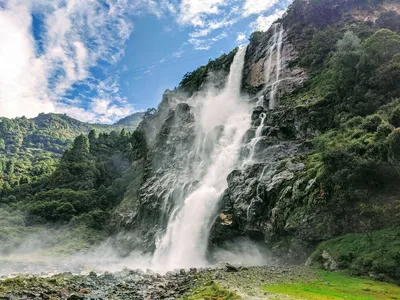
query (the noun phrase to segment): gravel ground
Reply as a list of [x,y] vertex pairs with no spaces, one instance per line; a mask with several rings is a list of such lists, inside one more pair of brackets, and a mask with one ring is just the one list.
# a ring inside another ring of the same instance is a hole
[[146,300],[165,299],[180,299],[189,293],[193,289],[207,282],[213,281],[240,295],[244,299],[294,299],[286,296],[268,294],[259,289],[263,285],[307,281],[316,277],[316,273],[311,269],[305,267],[293,266],[238,267],[225,265],[221,267],[210,269],[194,269],[169,272],[163,275],[155,273],[150,270],[145,271],[139,270],[124,270],[120,272],[99,274],[92,272],[88,275],[74,275],[70,273],[64,273],[48,277],[32,276],[20,276],[6,279],[4,276],[0,283],[0,299],[12,300],[17,299],[66,299],[70,300],[87,299],[142,299]]

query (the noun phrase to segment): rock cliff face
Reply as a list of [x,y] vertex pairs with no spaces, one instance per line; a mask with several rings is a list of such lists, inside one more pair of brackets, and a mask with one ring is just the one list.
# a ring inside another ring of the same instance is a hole
[[298,54],[289,40],[285,30],[278,24],[274,24],[269,31],[261,35],[256,36],[249,45],[247,50],[243,75],[243,89],[248,93],[254,97],[255,101],[259,100],[261,96],[263,99],[263,106],[268,107],[271,100],[271,89],[276,88],[274,96],[278,99],[284,95],[292,92],[304,83],[307,78],[307,75],[304,69],[295,66],[294,62],[298,60]]
[[[161,230],[165,229],[171,210],[179,197],[190,192],[192,186],[183,179],[188,175],[181,172],[185,169],[190,151],[193,147],[195,122],[189,104],[181,102],[183,100],[178,94],[168,91],[164,95],[157,111],[142,122],[138,130],[142,132],[146,138],[148,145],[148,154],[147,158],[135,162],[139,181],[135,181],[128,189],[127,194],[117,211],[115,218],[119,227],[134,233],[129,235],[127,248],[138,247],[146,251],[153,251],[155,246],[155,237]],[[178,182],[182,183],[178,189],[171,190]],[[137,238],[141,240],[139,244]]]
[[[305,169],[306,162],[305,157],[311,152],[307,141],[314,133],[313,129],[307,122],[307,111],[299,109],[267,111],[261,107],[257,107],[252,113],[253,125],[247,136],[254,136],[256,130],[261,126],[261,136],[254,146],[253,158],[252,163],[246,165],[241,169],[233,171],[228,178],[229,186],[223,197],[220,216],[217,220],[213,229],[213,240],[215,244],[244,235],[251,238],[264,240],[270,245],[274,245],[278,242],[307,244],[301,241],[304,237],[310,240],[318,240],[324,238],[317,235],[327,235],[325,228],[314,237],[307,234],[307,228],[312,225],[313,218],[305,202],[307,195],[313,192],[313,178],[308,178]],[[293,252],[293,258],[304,258],[307,254],[300,251]],[[260,124],[262,114],[266,115],[264,125]],[[248,156],[246,146],[243,150],[243,158]]]
[[[250,127],[243,138],[239,160],[227,178],[228,186],[221,198],[209,240],[211,248],[242,237],[266,244],[273,252],[287,261],[304,262],[319,242],[353,231],[357,231],[357,221],[352,218],[353,209],[329,202],[312,169],[315,150],[311,142],[314,137],[319,136],[322,127],[325,131],[323,104],[291,107],[281,105],[280,100],[297,92],[303,87],[309,76],[305,70],[299,67],[299,47],[292,44],[283,26],[276,23],[269,31],[252,36],[245,55],[242,82],[243,99],[252,107]],[[119,227],[130,232],[129,250],[136,246],[145,251],[154,251],[158,241],[164,233],[171,217],[185,198],[201,184],[194,176],[203,163],[192,153],[196,143],[196,127],[200,122],[194,112],[193,96],[189,98],[179,90],[166,92],[157,111],[145,118],[138,130],[146,137],[148,146],[147,157],[135,162],[136,176],[114,218]],[[214,139],[219,139],[225,128],[217,127],[204,140],[204,150],[211,152]],[[214,64],[212,72],[226,74],[226,63],[221,70]],[[215,88],[222,85],[214,83],[216,76],[208,75]]]
[[[306,111],[296,110],[281,110],[269,111],[267,102],[264,106],[255,106],[255,100],[250,100],[254,109],[252,116],[252,126],[247,132],[241,153],[242,162],[249,156],[251,140],[260,124],[262,113],[266,115],[261,137],[254,146],[253,160],[242,169],[233,171],[228,178],[229,187],[225,193],[222,201],[221,214],[232,220],[228,225],[224,225],[227,221],[216,221],[211,238],[215,244],[240,235],[253,234],[258,238],[265,238],[271,240],[278,235],[284,221],[281,214],[297,204],[290,199],[291,195],[303,189],[303,185],[311,186],[312,182],[296,180],[296,174],[301,173],[304,167],[300,157],[309,151],[305,140],[314,133],[305,122]],[[117,212],[115,218],[120,227],[135,233],[135,238],[129,241],[133,245],[139,246],[146,251],[154,251],[156,239],[165,229],[172,211],[180,200],[192,192],[198,183],[195,179],[187,181],[195,171],[187,168],[188,164],[196,169],[197,163],[193,163],[191,155],[196,138],[195,133],[196,122],[190,101],[176,91],[167,91],[156,112],[142,122],[138,129],[146,136],[149,149],[147,161],[134,162],[141,165],[141,177],[139,190],[137,181],[128,188],[127,195]],[[303,69],[289,67],[290,62],[297,59],[297,54],[283,33],[281,54],[275,50],[268,51],[274,41],[270,41],[277,32],[272,29],[263,34],[260,41],[249,45],[246,54],[243,76],[244,91],[250,91],[253,98],[265,95],[267,100],[271,90],[261,88],[266,85],[265,70],[268,60],[276,61],[278,55],[282,55],[282,69],[281,76],[285,79],[278,84],[278,95],[291,92],[302,84],[307,77]],[[215,128],[209,139],[215,138],[223,128]],[[137,237],[147,242],[135,245]],[[211,139],[205,146],[211,148]],[[178,187],[171,190],[171,186]]]

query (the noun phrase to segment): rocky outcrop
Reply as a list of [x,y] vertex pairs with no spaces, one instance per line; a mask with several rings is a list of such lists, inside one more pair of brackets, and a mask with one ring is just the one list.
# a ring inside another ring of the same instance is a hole
[[[268,111],[258,106],[253,113],[253,125],[248,134],[249,139],[242,151],[242,167],[232,172],[228,178],[229,186],[223,197],[220,216],[217,220],[213,229],[212,240],[214,245],[234,238],[241,235],[245,235],[253,239],[264,240],[272,247],[276,246],[278,251],[282,248],[287,248],[287,243],[299,244],[298,251],[293,251],[292,260],[305,259],[309,252],[307,242],[301,247],[302,239],[318,240],[327,234],[325,228],[316,233],[314,228],[314,238],[310,234],[309,229],[313,222],[318,223],[318,218],[314,220],[306,202],[307,196],[313,192],[314,179],[307,174],[306,166],[307,162],[306,158],[311,150],[308,141],[315,133],[310,121],[307,109],[300,108],[289,110],[282,110]],[[256,143],[252,145],[251,140],[260,124],[260,114],[266,114],[261,136]],[[245,158],[249,156],[249,151],[253,151],[252,160],[248,163]],[[283,240],[285,245],[281,244]]]
[[[166,227],[171,211],[182,197],[190,192],[197,182],[188,183],[187,178],[190,178],[186,169],[195,138],[195,121],[190,105],[181,101],[180,94],[168,91],[164,94],[163,99],[156,112],[143,121],[138,130],[144,133],[148,142],[149,150],[147,160],[142,162],[136,169],[141,171],[135,176],[142,175],[139,185],[133,182],[138,183],[136,178],[129,187],[124,199],[117,212],[116,219],[120,229],[131,231],[130,238],[122,234],[120,242],[127,243],[127,247],[131,249],[139,247],[143,251],[154,251],[156,235]],[[172,189],[175,185],[178,188]]]
[[[278,67],[280,73],[277,86],[277,90],[275,95],[278,99],[285,94],[291,93],[303,84],[308,77],[304,69],[297,67],[295,63],[298,59],[298,54],[289,40],[285,31],[282,32],[282,41],[280,42],[278,29],[281,27],[276,27],[272,26],[270,30],[261,36],[257,40],[250,43],[247,50],[243,75],[243,87],[246,92],[255,97],[255,102],[261,97],[265,97],[266,102],[270,101],[270,93],[274,83],[278,80],[276,74]],[[269,64],[272,76],[267,76],[267,69]],[[280,66],[275,65],[277,61],[280,61]],[[268,107],[268,105],[263,106]]]
[[372,10],[360,9],[361,8],[357,9],[351,11],[351,16],[356,20],[364,22],[371,22],[375,23],[376,21],[382,13],[393,11],[399,14],[400,14],[400,3],[392,2],[386,2],[388,3],[383,3],[379,9]]

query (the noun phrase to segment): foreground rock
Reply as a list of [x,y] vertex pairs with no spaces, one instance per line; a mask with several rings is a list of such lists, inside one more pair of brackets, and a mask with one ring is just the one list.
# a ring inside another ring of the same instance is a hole
[[[144,272],[140,270],[124,270],[115,274],[107,273],[98,275],[93,272],[85,276],[79,276],[69,273],[65,273],[50,277],[19,277],[0,280],[0,299],[64,299],[69,300],[90,299],[190,299],[192,291],[208,284],[215,282],[246,299],[264,299],[270,297],[260,290],[260,286],[265,284],[286,283],[301,281],[307,281],[313,279],[316,275],[311,269],[300,267],[252,267],[248,268],[231,266],[231,268],[203,269],[199,270],[194,269],[171,272],[161,275],[148,270]],[[231,272],[233,267],[237,272]]]

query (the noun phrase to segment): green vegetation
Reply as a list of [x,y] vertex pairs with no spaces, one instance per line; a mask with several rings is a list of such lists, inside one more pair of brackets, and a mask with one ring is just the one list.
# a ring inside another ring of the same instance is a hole
[[49,176],[53,172],[58,161],[63,153],[71,144],[76,136],[83,134],[87,134],[92,128],[102,132],[120,131],[124,128],[128,131],[133,131],[141,120],[143,113],[136,113],[120,121],[114,125],[91,124],[78,121],[65,115],[51,114],[40,114],[36,118],[28,119],[24,117],[14,119],[0,118],[0,190],[3,188],[7,190],[20,185],[36,181],[42,177]]
[[[300,59],[292,64],[307,69],[310,79],[302,88],[281,100],[284,106],[302,106],[308,108],[309,124],[318,134],[312,139],[313,153],[306,157],[306,175],[309,180],[315,179],[317,183],[304,201],[308,204],[305,210],[327,211],[338,220],[336,235],[354,232],[358,233],[322,243],[318,249],[317,257],[324,248],[336,258],[341,268],[349,268],[355,275],[376,272],[398,279],[399,256],[397,243],[400,225],[398,218],[400,211],[398,203],[400,172],[400,102],[400,40],[399,29],[400,15],[396,12],[387,12],[378,7],[384,1],[338,0],[295,0],[281,20],[287,30],[288,37],[298,52]],[[379,11],[376,22],[355,20],[353,14],[355,9],[367,15]]]
[[208,64],[200,67],[192,72],[185,74],[182,80],[179,85],[179,89],[189,94],[190,95],[194,93],[195,91],[199,91],[201,87],[206,81],[210,73],[218,71],[219,72],[224,72],[226,76],[229,72],[230,66],[236,53],[238,49],[236,48],[228,54],[223,54],[218,58],[214,60],[209,60]]
[[[393,31],[387,20],[397,16],[392,14],[382,13],[377,24],[353,20],[350,10],[357,8],[367,12],[383,1],[371,1],[343,0],[340,4],[332,0],[319,0],[311,1],[295,0],[281,20],[288,30],[288,36],[300,54],[301,60],[298,64],[309,71],[310,77],[309,82],[300,90],[285,99],[284,104],[290,106],[309,106],[312,126],[321,132],[313,141],[315,152],[309,158],[308,171],[311,177],[317,177],[320,190],[313,195],[322,195],[321,199],[313,199],[341,207],[344,215],[347,211],[360,216],[363,212],[356,208],[377,205],[383,207],[378,213],[386,213],[370,230],[396,225],[394,215],[399,212],[394,200],[398,191],[397,184],[400,178],[399,167],[399,134],[396,128],[400,123],[400,110],[399,106],[400,92],[398,85],[400,81],[400,35]],[[360,217],[360,224],[367,217]],[[361,224],[354,227],[360,228]]]
[[270,293],[294,296],[302,299],[329,300],[341,299],[362,300],[373,300],[400,299],[400,287],[386,283],[377,282],[369,279],[355,278],[344,275],[344,274],[319,271],[320,279],[309,282],[290,284],[285,284],[266,286],[262,287],[263,290]]
[[[75,138],[71,148],[65,151],[53,173],[48,176],[35,181],[20,184],[14,187],[0,190],[0,212],[3,227],[0,231],[0,253],[8,253],[18,247],[25,237],[34,234],[39,234],[49,227],[58,229],[59,237],[53,236],[50,241],[42,243],[51,247],[57,246],[58,243],[68,245],[71,251],[80,247],[84,248],[106,236],[109,229],[108,225],[112,210],[119,204],[135,173],[132,169],[132,162],[145,159],[147,154],[147,148],[145,140],[139,130],[130,135],[123,129],[120,133],[114,132],[97,134],[93,129],[88,136],[80,135]],[[51,232],[45,234],[52,236]]]
[[355,275],[368,275],[371,271],[375,274],[386,274],[396,279],[400,279],[400,228],[391,228],[379,231],[370,232],[368,234],[350,234],[331,240],[321,243],[312,256],[315,261],[320,262],[322,252],[327,251],[338,264],[342,268],[348,268],[351,273]]
[[8,292],[15,292],[23,289],[27,286],[31,286],[34,290],[34,288],[38,288],[42,286],[48,286],[57,289],[64,287],[63,280],[56,278],[50,278],[33,277],[31,278],[11,278],[0,281],[0,295],[4,295]]
[[192,291],[189,296],[183,298],[182,300],[194,300],[198,299],[198,300],[202,299],[207,300],[227,300],[240,299],[240,297],[236,294],[235,293],[230,291],[214,282],[210,281],[211,282],[208,282],[203,286],[197,288]]

